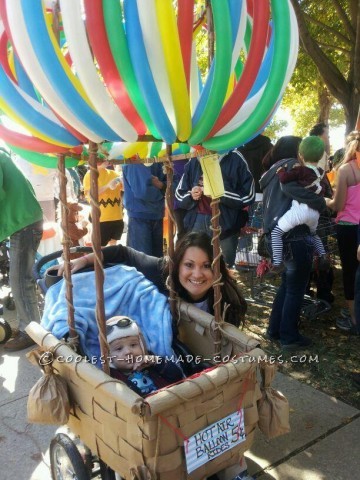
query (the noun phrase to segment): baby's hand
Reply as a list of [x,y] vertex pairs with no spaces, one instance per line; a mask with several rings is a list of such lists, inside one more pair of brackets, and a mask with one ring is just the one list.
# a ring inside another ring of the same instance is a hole
[[156,357],[153,355],[145,355],[140,358],[136,358],[136,361],[134,362],[133,371],[139,371],[147,367],[155,364],[156,362]]

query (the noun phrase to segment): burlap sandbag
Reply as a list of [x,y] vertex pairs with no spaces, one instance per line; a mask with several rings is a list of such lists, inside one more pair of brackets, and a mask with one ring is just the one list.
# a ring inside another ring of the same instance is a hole
[[289,406],[288,401],[284,395],[270,386],[276,372],[276,366],[265,363],[261,365],[260,370],[262,378],[262,384],[261,386],[262,396],[258,403],[258,408],[259,420],[258,424],[259,428],[266,437],[266,438],[270,439],[289,432],[290,431],[289,418]]
[[[30,390],[27,405],[27,410],[28,422],[33,423],[48,424],[63,425],[67,423],[69,418],[70,404],[67,384],[65,379],[55,373],[51,365],[42,366],[43,375]],[[29,361],[33,361],[38,358],[39,352],[33,351],[28,354]]]

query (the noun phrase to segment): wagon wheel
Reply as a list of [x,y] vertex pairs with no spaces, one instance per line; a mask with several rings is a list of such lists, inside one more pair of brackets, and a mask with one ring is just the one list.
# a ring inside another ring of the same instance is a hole
[[101,480],[116,480],[117,478],[120,479],[120,476],[116,477],[114,471],[109,467],[101,460],[99,460],[101,477]]
[[4,319],[0,318],[0,344],[6,343],[9,339],[11,337],[12,331],[10,326]]
[[66,435],[59,432],[52,440],[50,446],[50,459],[52,480],[90,480],[91,474],[86,466],[82,457],[74,442]]

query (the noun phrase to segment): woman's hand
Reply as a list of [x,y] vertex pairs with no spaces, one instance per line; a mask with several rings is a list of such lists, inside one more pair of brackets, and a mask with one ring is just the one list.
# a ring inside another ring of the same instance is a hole
[[[71,273],[75,273],[75,272],[84,268],[85,268],[91,264],[88,260],[89,260],[89,255],[85,255],[85,256],[77,258],[78,259],[71,260],[70,265],[71,269]],[[62,276],[64,274],[65,264],[61,264],[58,269],[58,276]]]

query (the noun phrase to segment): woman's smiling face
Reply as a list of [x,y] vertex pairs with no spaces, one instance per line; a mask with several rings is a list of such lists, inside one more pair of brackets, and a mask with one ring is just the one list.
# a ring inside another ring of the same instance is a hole
[[207,291],[212,287],[214,279],[214,274],[211,267],[211,262],[206,252],[198,247],[188,247],[180,263],[179,272],[179,281],[182,286],[188,293],[192,300],[197,301],[206,295]]

